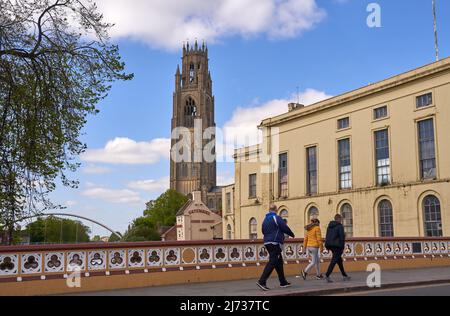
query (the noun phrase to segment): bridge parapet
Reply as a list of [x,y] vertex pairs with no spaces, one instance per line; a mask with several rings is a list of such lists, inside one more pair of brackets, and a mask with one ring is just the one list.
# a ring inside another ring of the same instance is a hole
[[[25,281],[64,278],[77,266],[86,278],[91,276],[144,273],[231,268],[264,265],[269,258],[262,241],[239,240],[239,241],[191,242],[118,243],[40,246],[0,247],[0,282]],[[450,238],[398,238],[376,239],[368,238],[364,239],[352,239],[347,242],[345,250],[345,261],[376,261],[406,259],[445,257],[450,257]],[[284,250],[285,261],[289,264],[295,263],[299,264],[308,260],[303,248],[302,239],[291,240],[286,243]],[[324,261],[330,258],[330,254],[326,250],[322,257]]]
[[[94,291],[198,282],[208,282],[257,278],[268,259],[268,254],[263,245],[263,241],[235,240],[237,241],[114,243],[97,243],[70,245],[27,246],[13,247],[0,247],[0,295],[39,295]],[[414,268],[433,266],[450,266],[450,238],[358,238],[348,240],[345,250],[345,260],[349,271],[365,271],[369,263],[378,263],[383,269]],[[307,264],[308,259],[304,252],[302,239],[289,239],[284,248],[284,257],[287,265],[285,269],[288,275],[299,273],[301,265]],[[74,271],[78,271],[83,283],[82,288],[68,288],[66,279],[71,277]],[[330,260],[330,253],[326,252],[321,256],[323,261]]]

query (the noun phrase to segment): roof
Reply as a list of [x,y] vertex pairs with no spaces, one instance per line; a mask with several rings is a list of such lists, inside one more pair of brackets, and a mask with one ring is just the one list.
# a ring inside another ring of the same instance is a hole
[[192,200],[188,200],[180,209],[177,213],[176,215],[177,217],[180,216],[184,215],[184,211],[188,208],[193,201]]
[[218,193],[222,191],[222,189],[226,186],[215,186],[217,187],[212,187],[209,192],[210,193]]
[[450,58],[446,58],[436,62],[432,63],[384,80],[366,86],[314,104],[301,109],[263,120],[260,127],[264,127],[275,126],[283,123],[292,120],[334,107],[348,102],[357,100],[382,91],[394,88],[425,77],[445,71],[450,70]]
[[169,234],[171,232],[177,228],[176,225],[171,227],[162,234],[161,235],[162,239],[163,238]]

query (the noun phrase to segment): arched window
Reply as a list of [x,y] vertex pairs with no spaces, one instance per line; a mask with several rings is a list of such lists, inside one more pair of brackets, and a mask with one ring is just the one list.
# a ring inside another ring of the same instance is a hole
[[190,65],[189,78],[190,83],[194,83],[195,79],[195,66],[192,62]]
[[354,236],[353,227],[353,212],[352,207],[350,204],[346,203],[341,207],[341,214],[343,218],[343,224],[346,234],[347,237],[352,237]]
[[228,225],[227,228],[227,239],[230,240],[232,239],[232,229],[231,225]]
[[315,219],[317,219],[319,217],[320,213],[318,208],[314,206],[312,206],[308,211],[308,220]]
[[440,202],[438,198],[432,195],[425,197],[423,204],[423,212],[425,229],[425,233],[427,237],[443,237],[442,225],[441,210]]
[[279,216],[286,221],[286,223],[288,222],[289,214],[288,210],[284,209],[280,212]]
[[252,218],[249,223],[249,237],[251,240],[255,240],[258,239],[258,232],[257,234],[258,228],[258,224],[256,219],[254,218]]
[[185,116],[197,116],[197,109],[195,101],[190,97],[186,100],[185,112]]
[[379,227],[380,237],[394,237],[393,211],[392,203],[388,200],[383,200],[379,203],[378,207],[379,219]]

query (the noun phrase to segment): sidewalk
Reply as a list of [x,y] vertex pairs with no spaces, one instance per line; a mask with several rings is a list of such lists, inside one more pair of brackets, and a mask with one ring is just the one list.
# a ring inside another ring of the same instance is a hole
[[[113,291],[77,294],[79,296],[188,296],[192,297],[211,296],[229,296],[233,297],[252,296],[294,296],[317,295],[325,295],[343,293],[355,291],[367,291],[366,279],[370,273],[352,273],[352,282],[343,282],[339,274],[335,273],[332,277],[335,283],[329,284],[323,281],[297,279],[293,277],[288,278],[293,285],[290,289],[278,289],[277,279],[271,279],[267,285],[274,289],[269,292],[263,292],[256,288],[256,280],[205,283],[199,284],[189,284],[135,289],[117,290]],[[397,270],[391,270],[382,272],[382,288],[388,288],[431,284],[450,283],[450,267],[439,267],[441,268]]]

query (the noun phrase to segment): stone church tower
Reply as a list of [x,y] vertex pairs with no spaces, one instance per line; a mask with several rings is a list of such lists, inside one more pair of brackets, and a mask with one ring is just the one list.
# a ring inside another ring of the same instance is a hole
[[[180,127],[189,129],[191,137],[191,145],[188,153],[176,150],[175,155],[185,157],[189,157],[188,161],[176,162],[171,158],[171,175],[170,180],[171,188],[183,194],[188,195],[196,191],[202,191],[202,199],[212,210],[220,210],[218,194],[219,188],[216,187],[216,159],[206,162],[202,154],[204,146],[213,143],[215,149],[215,138],[203,140],[205,130],[216,127],[215,120],[214,97],[212,93],[212,81],[208,63],[208,49],[204,44],[200,46],[197,42],[192,46],[188,44],[183,46],[182,68],[178,67],[175,77],[175,90],[173,98],[173,108],[172,131]],[[182,138],[172,140],[172,149]]]

